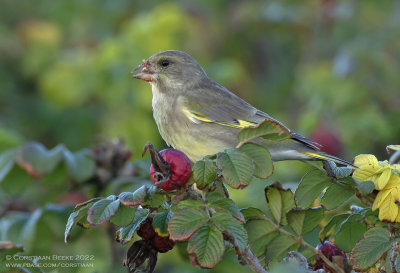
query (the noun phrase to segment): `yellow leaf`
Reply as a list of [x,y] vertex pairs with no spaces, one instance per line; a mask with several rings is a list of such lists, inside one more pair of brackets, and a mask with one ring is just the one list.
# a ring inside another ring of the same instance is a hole
[[384,200],[379,207],[379,220],[384,221],[394,222],[397,217],[399,210],[399,206],[398,206],[395,204],[391,194],[388,194],[386,198]]
[[375,156],[373,155],[358,155],[355,159],[353,164],[359,167],[359,169],[355,170],[353,174],[354,178],[360,181],[367,181],[369,180],[374,182],[374,184],[376,180],[377,179],[373,180],[373,176],[381,172],[382,168],[379,164]]
[[384,189],[388,182],[391,176],[391,168],[385,168],[382,173],[377,180],[374,181],[375,187],[375,189],[380,190]]
[[395,204],[399,206],[400,204],[400,188],[399,186],[397,187],[393,187],[395,188],[391,189],[391,195],[393,200]]
[[388,190],[396,187],[400,187],[400,176],[398,175],[391,175],[390,179],[389,180],[384,189],[384,190]]
[[377,195],[374,201],[372,208],[372,210],[375,210],[380,207],[390,193],[390,190],[381,190]]
[[386,149],[389,153],[389,150],[395,151],[400,150],[400,145],[388,145],[386,148]]
[[378,165],[378,161],[376,157],[374,155],[368,154],[363,154],[356,156],[354,160],[354,165],[358,166],[359,167],[366,165]]
[[397,218],[396,216],[395,222],[400,222],[400,208],[397,216]]

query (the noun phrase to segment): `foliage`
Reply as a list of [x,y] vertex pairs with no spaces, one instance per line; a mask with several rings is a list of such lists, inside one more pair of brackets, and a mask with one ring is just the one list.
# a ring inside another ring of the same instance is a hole
[[[333,272],[347,272],[352,267],[357,270],[365,270],[377,264],[388,273],[395,264],[398,257],[388,253],[396,253],[400,239],[395,217],[382,222],[381,215],[386,215],[385,199],[379,196],[383,193],[398,201],[400,195],[394,190],[400,175],[397,171],[399,165],[392,160],[379,163],[373,155],[359,155],[354,162],[360,168],[355,170],[352,177],[347,167],[337,167],[333,163],[329,164],[334,177],[329,176],[321,169],[313,169],[302,178],[294,193],[277,182],[264,188],[267,205],[264,211],[253,207],[240,209],[229,196],[225,184],[234,189],[241,189],[248,186],[253,176],[262,176],[255,166],[267,165],[265,169],[272,170],[270,157],[258,156],[269,152],[264,147],[244,141],[236,147],[194,163],[193,174],[193,183],[174,190],[166,191],[155,186],[144,185],[133,191],[126,191],[103,198],[97,197],[77,204],[69,217],[65,228],[64,239],[66,243],[77,238],[71,239],[72,232],[78,227],[88,228],[108,222],[116,227],[114,238],[123,245],[134,242],[127,253],[127,260],[132,273],[142,266],[144,260],[149,259],[146,270],[151,273],[157,261],[157,253],[152,250],[150,241],[137,241],[136,233],[149,218],[157,235],[176,242],[187,242],[186,255],[194,265],[200,268],[214,268],[223,258],[229,247],[256,272],[264,272],[261,265],[276,271],[275,263],[294,253],[299,257],[307,257],[308,263],[313,264],[316,258],[323,261],[324,267]],[[37,179],[50,174],[62,161],[67,166],[66,170],[71,180],[80,183],[91,178],[100,164],[94,152],[109,147],[105,144],[86,152],[86,158],[78,157],[83,152],[71,153],[62,144],[48,151],[42,144],[30,142],[17,149],[9,150],[0,155],[3,161],[1,171],[4,180],[12,170],[14,161],[28,174]],[[14,238],[7,233],[17,231],[12,219],[16,219],[20,227],[17,232],[25,245],[29,245],[34,235],[37,223],[46,213],[55,209],[48,205],[42,209],[38,209],[30,215],[16,214],[2,219],[0,224],[8,227],[5,238]],[[342,259],[342,263],[337,263],[332,257],[328,258],[310,242],[310,235],[319,232],[320,241],[331,240],[341,250],[351,254],[351,260]],[[379,193],[361,187],[362,183],[354,178],[372,178],[376,189],[383,177],[388,180]],[[271,134],[262,126],[244,129],[249,133],[268,138]],[[110,146],[115,155],[121,155],[121,144],[117,142]],[[74,175],[85,170],[88,176]],[[347,208],[352,203],[358,203],[349,210]],[[138,257],[134,253],[148,253]],[[384,174],[386,169],[391,170],[390,174]],[[11,247],[20,252],[22,248]],[[394,202],[392,206],[397,208],[398,204]],[[85,180],[76,180],[84,176]],[[374,211],[379,208],[379,215]],[[120,167],[124,168],[125,162]]]
[[[160,50],[177,49],[186,51],[196,58],[210,77],[293,129],[311,137],[339,155],[349,158],[361,153],[374,154],[382,172],[374,177],[351,179],[348,169],[332,167],[338,179],[328,178],[321,169],[306,170],[307,165],[300,163],[271,163],[267,151],[249,142],[238,148],[193,164],[193,181],[206,205],[230,210],[230,218],[217,213],[221,223],[232,218],[245,225],[252,252],[266,261],[270,272],[308,272],[294,262],[276,263],[273,257],[295,248],[311,261],[313,251],[296,241],[300,238],[315,248],[318,232],[320,240],[330,239],[350,253],[357,268],[382,267],[389,271],[392,266],[391,259],[400,264],[396,255],[397,224],[381,220],[392,220],[396,214],[397,178],[395,161],[383,164],[387,155],[382,147],[388,143],[396,143],[400,132],[398,88],[399,12],[397,1],[308,1],[178,1],[89,1],[60,0],[22,1],[3,0],[0,12],[0,229],[0,241],[12,241],[0,246],[0,265],[4,255],[94,255],[93,267],[104,272],[126,272],[121,263],[121,255],[133,241],[138,242],[133,221],[142,219],[137,207],[151,208],[161,234],[166,234],[169,226],[164,224],[187,198],[175,192],[167,194],[154,188],[148,178],[148,161],[128,162],[131,152],[118,143],[91,146],[100,139],[122,136],[136,155],[148,139],[161,149],[163,145],[151,116],[151,94],[147,85],[131,80],[129,72],[145,58]],[[199,272],[187,262],[187,240],[177,244],[172,252],[160,255],[157,267],[164,272],[173,271]],[[239,265],[234,246],[223,231],[225,253],[215,272],[242,272],[248,269]],[[201,250],[210,246],[195,245],[192,240],[191,253],[203,262],[208,259]],[[104,200],[95,207],[101,209],[89,217],[93,224],[104,223],[94,230],[86,218],[89,210],[97,201]],[[228,183],[233,187],[246,189],[230,191],[230,197],[218,200],[217,196],[225,196]],[[202,233],[214,235],[224,229],[222,225]],[[93,268],[76,268],[68,268],[76,272],[92,272]],[[64,232],[70,229],[68,245],[63,244]],[[114,241],[117,230],[120,242],[130,242],[120,246]],[[33,260],[27,270],[39,272]],[[313,230],[305,234],[319,219],[322,210],[323,217]],[[283,182],[269,187],[263,192],[263,187],[275,181]],[[72,205],[89,201],[73,211]],[[299,177],[304,174],[301,187],[297,188]],[[324,142],[330,137],[336,138],[336,142]],[[265,205],[266,197],[275,206]],[[297,238],[285,236],[285,230]],[[353,232],[364,233],[359,239]],[[250,167],[242,174],[240,167]],[[68,214],[72,219],[67,227]],[[82,228],[92,228],[84,233]],[[163,207],[167,202],[172,208]]]

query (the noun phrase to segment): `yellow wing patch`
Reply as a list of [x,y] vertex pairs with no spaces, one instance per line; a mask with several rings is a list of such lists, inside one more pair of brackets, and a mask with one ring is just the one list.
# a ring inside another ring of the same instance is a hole
[[202,122],[213,123],[221,125],[240,129],[248,127],[257,125],[258,124],[253,122],[237,119],[235,119],[231,121],[219,121],[211,120],[205,116],[195,112],[190,111],[186,108],[182,108],[182,112],[193,122],[198,124]]

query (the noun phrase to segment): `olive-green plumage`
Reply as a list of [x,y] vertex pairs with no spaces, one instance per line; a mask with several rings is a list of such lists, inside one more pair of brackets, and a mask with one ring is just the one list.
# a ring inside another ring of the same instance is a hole
[[[256,125],[265,120],[278,125],[283,131],[290,132],[291,138],[283,141],[272,143],[264,143],[269,150],[274,161],[295,159],[300,160],[331,160],[341,164],[352,166],[349,162],[331,155],[319,151],[318,144],[302,136],[291,131],[282,124],[265,113],[257,109],[246,102],[209,78],[199,64],[189,55],[181,51],[171,50],[157,53],[145,60],[134,72],[138,72],[134,77],[149,82],[152,87],[153,98],[152,103],[154,117],[160,133],[167,144],[183,152],[193,161],[201,160],[204,156],[220,152],[228,148],[235,147],[238,143],[237,135],[240,129]],[[260,139],[256,141],[262,144],[264,140]]]

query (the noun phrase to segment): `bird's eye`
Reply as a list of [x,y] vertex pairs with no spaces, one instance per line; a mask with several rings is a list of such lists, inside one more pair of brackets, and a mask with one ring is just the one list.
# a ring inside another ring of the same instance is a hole
[[161,66],[166,67],[171,63],[167,60],[163,60],[160,62]]

